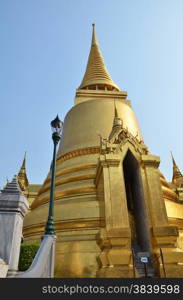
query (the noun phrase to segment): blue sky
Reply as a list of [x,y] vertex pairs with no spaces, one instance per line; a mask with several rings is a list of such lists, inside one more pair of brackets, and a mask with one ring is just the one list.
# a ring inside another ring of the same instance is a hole
[[99,43],[108,69],[113,79],[122,90],[127,90],[134,110],[138,118],[145,142],[152,153],[161,157],[160,169],[169,181],[172,175],[172,165],[170,155],[171,149],[179,167],[183,172],[183,146],[182,123],[183,97],[182,93],[183,63],[183,0],[177,0],[79,0],[15,0],[0,0],[0,36],[1,40],[0,55],[0,130],[1,134],[0,161],[0,188],[6,183],[6,178],[11,179],[19,170],[25,151],[27,151],[27,172],[30,183],[42,183],[48,172],[52,155],[52,146],[50,126],[50,121],[58,114],[62,120],[67,112],[73,105],[75,91],[82,79],[85,69],[90,47],[92,25],[95,21]]

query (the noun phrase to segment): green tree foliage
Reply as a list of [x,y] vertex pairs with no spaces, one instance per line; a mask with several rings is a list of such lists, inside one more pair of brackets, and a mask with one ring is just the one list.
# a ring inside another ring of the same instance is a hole
[[38,242],[26,243],[26,242],[21,244],[20,254],[19,261],[19,271],[26,271],[30,266],[37,252],[40,245]]

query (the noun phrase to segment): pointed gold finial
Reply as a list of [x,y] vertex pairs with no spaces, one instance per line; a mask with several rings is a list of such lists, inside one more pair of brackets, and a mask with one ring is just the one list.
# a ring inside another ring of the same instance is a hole
[[115,126],[120,127],[122,126],[122,119],[119,117],[116,105],[116,101],[114,99],[114,114],[113,127],[117,127]]
[[172,151],[170,151],[172,159],[173,166],[176,166],[177,167],[175,160],[173,156]]
[[177,184],[175,185],[179,184],[180,178],[182,182],[183,176],[178,167],[173,156],[172,151],[170,151],[171,153],[172,160],[173,166],[173,170],[172,183]]
[[92,26],[93,26],[92,39],[92,46],[98,44],[97,38],[96,35],[95,27],[95,23],[93,23]]
[[118,114],[115,100],[114,99],[114,104],[115,114],[115,118],[118,118],[119,117]]
[[19,185],[20,185],[22,191],[26,191],[28,187],[29,184],[26,172],[26,153],[25,151],[24,157],[21,168],[20,169],[17,176]]
[[24,157],[21,169],[25,169],[26,167],[26,150],[24,156]]
[[95,26],[93,22],[92,39],[90,53],[88,59],[86,70],[86,71],[79,89],[88,89],[86,88],[97,90],[95,89],[110,90],[115,90],[120,91],[119,87],[115,84],[109,74],[105,65],[103,57],[100,51],[99,46],[96,35]]

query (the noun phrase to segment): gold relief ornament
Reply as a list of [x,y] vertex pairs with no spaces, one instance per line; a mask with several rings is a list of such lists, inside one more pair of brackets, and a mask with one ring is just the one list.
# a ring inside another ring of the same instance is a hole
[[134,147],[135,151],[139,152],[139,154],[148,154],[149,152],[147,146],[145,145],[143,140],[138,141],[138,132],[136,136],[134,136],[129,132],[128,128],[126,128],[122,127],[118,132],[114,133],[112,128],[111,134],[110,134],[108,139],[104,138],[99,134],[100,140],[100,144],[101,154],[114,153],[118,154],[116,153],[122,152],[123,149],[122,149],[124,145],[128,142]]

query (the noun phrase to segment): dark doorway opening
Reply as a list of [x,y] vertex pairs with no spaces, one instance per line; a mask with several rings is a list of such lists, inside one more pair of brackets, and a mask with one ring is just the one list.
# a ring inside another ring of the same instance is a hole
[[[145,205],[143,189],[142,181],[138,162],[130,150],[129,149],[123,162],[123,169],[125,185],[127,202],[128,211],[131,230],[131,237],[132,251],[134,255],[136,261],[135,263],[136,267],[143,269],[141,273],[143,273],[144,265],[140,263],[138,258],[140,253],[146,253],[152,258],[151,251],[151,247],[150,234],[149,230],[147,213]],[[153,274],[153,267],[151,263],[147,267],[151,270],[151,274]]]

